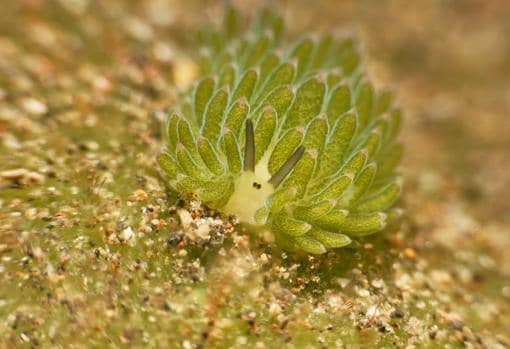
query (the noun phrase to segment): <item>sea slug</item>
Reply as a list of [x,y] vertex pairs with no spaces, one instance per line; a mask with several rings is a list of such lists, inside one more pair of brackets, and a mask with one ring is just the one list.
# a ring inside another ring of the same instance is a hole
[[234,11],[227,11],[222,29],[204,31],[201,36],[204,47],[200,64],[202,77],[182,97],[168,118],[165,131],[165,147],[158,160],[171,188],[182,195],[191,194],[219,211],[237,216],[241,222],[266,227],[273,233],[277,244],[286,250],[318,254],[347,245],[355,238],[380,231],[401,212],[392,206],[400,196],[402,180],[397,170],[403,147],[396,141],[402,112],[394,105],[392,94],[387,91],[376,91],[366,77],[357,45],[351,37],[329,35],[306,37],[286,45],[282,37],[283,20],[269,11],[261,11],[248,30],[240,29],[239,18]]

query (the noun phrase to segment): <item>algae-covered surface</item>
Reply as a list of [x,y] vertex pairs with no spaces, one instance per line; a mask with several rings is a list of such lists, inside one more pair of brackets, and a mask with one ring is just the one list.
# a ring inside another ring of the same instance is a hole
[[[313,1],[278,2],[293,38],[305,32],[351,30],[362,40],[369,74],[377,86],[393,86],[406,116],[401,134],[406,150],[402,168],[406,183],[401,205],[406,208],[405,219],[382,233],[354,242],[351,246],[321,256],[291,255],[278,250],[260,233],[253,233],[194,202],[180,200],[167,191],[154,159],[161,147],[161,123],[183,89],[196,77],[196,48],[188,39],[190,30],[218,21],[225,3],[212,1],[62,1],[25,0],[1,2],[0,28],[0,348],[102,348],[107,347],[244,348],[510,348],[510,189],[508,178],[510,167],[510,41],[510,4],[506,1]],[[238,2],[241,10],[251,13],[260,3]]]

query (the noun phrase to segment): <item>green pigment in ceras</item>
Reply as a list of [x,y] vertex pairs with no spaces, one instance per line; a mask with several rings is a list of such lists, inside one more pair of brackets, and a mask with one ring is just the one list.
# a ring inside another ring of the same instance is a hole
[[168,178],[170,187],[181,194],[192,194],[210,206],[227,214],[234,214],[243,222],[268,228],[282,248],[291,251],[300,250],[317,254],[350,244],[352,238],[368,235],[382,230],[401,211],[391,207],[401,193],[401,179],[396,171],[403,147],[395,141],[401,117],[389,91],[376,91],[364,74],[359,52],[352,38],[329,35],[318,37],[305,37],[289,45],[282,42],[282,19],[266,11],[260,12],[249,30],[241,30],[236,12],[228,11],[222,29],[204,31],[201,36],[204,45],[200,79],[182,98],[169,117],[166,126],[166,146],[158,161]]

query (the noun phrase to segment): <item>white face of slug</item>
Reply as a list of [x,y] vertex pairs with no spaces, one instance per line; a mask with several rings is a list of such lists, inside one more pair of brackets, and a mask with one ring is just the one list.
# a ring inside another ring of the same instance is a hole
[[231,214],[235,214],[241,222],[252,224],[256,224],[254,220],[254,216],[256,211],[263,206],[265,201],[274,191],[273,185],[268,182],[270,175],[267,169],[267,161],[261,160],[255,168],[255,172],[247,171],[243,171],[235,182],[235,189],[226,206],[225,211]]

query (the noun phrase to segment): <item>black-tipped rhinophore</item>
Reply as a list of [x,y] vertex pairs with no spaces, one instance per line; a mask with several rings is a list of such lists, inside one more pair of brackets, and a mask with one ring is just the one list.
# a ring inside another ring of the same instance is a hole
[[255,149],[254,130],[252,120],[247,118],[246,123],[245,143],[244,162],[244,171],[250,171],[254,172],[255,166]]
[[276,173],[272,176],[268,182],[272,184],[275,189],[286,177],[295,166],[300,159],[304,153],[305,149],[302,145],[296,149],[296,150],[287,160]]

